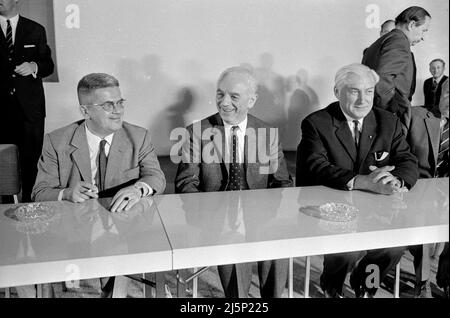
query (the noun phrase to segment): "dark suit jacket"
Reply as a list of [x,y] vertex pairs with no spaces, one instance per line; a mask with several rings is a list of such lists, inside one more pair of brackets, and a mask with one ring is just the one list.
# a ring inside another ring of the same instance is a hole
[[[229,180],[228,176],[229,164],[225,162],[223,157],[225,146],[225,141],[224,125],[221,116],[217,113],[197,123],[187,127],[188,137],[185,141],[182,151],[182,160],[179,165],[175,181],[175,193],[208,192],[223,191],[227,188]],[[292,181],[287,168],[277,131],[273,129],[271,134],[269,125],[248,114],[247,135],[251,136],[250,131],[260,128],[265,129],[265,138],[257,138],[256,142],[251,142],[252,138],[246,137],[245,154],[245,169],[247,182],[250,189],[258,189],[284,187],[292,186]],[[258,154],[259,151],[264,149],[271,152],[269,156],[269,162],[263,162]],[[206,152],[210,153],[215,151],[218,159],[211,162],[202,155]],[[196,131],[195,125],[201,125],[200,131]],[[267,173],[261,172],[267,169],[271,170]]]
[[422,107],[413,107],[412,110],[411,126],[407,138],[408,143],[410,144],[412,153],[418,158],[419,173],[421,178],[431,178],[435,176],[440,139],[440,118],[433,115],[433,113]]
[[[12,91],[14,91],[25,115],[31,121],[41,119],[45,117],[45,99],[42,78],[46,77],[53,73],[54,68],[54,64],[51,57],[51,51],[47,44],[46,33],[44,27],[33,21],[20,16],[18,22],[16,32],[13,57],[11,62],[8,61],[7,43],[3,32],[0,32],[0,100],[7,101]],[[24,77],[14,73],[14,68],[24,62],[35,62],[38,66],[37,79],[31,75]]]
[[[380,167],[388,165],[395,165],[395,170],[391,172],[394,176],[402,178],[409,189],[416,183],[418,176],[417,160],[411,152],[407,142],[403,135],[400,122],[394,115],[386,111],[375,108],[365,117],[360,142],[359,153],[357,153],[355,143],[345,117],[341,110],[339,103],[335,102],[327,107],[308,116],[302,123],[302,139],[297,150],[297,186],[324,185],[340,189],[347,189],[346,184],[358,174],[365,175],[370,174],[369,166],[373,165]],[[383,160],[379,160],[384,152],[388,154]]]
[[[42,154],[38,164],[38,173],[32,195],[34,201],[56,201],[61,190],[73,186],[79,181],[92,182],[90,159],[84,120],[72,124],[66,127],[56,130],[45,136]],[[147,183],[155,192],[160,193],[164,191],[166,182],[164,174],[161,169],[153,146],[150,141],[150,136],[146,129],[123,122],[123,128],[115,132],[108,156],[108,160],[105,179],[106,189],[118,189],[126,185],[134,184],[137,180]]]
[[415,91],[416,79],[416,67],[414,57],[411,51],[409,42],[405,34],[400,30],[394,29],[389,33],[379,38],[366,50],[362,60],[362,64],[366,65],[377,72],[380,77],[380,81],[376,87],[375,100],[374,105],[381,108],[397,114],[402,119],[405,115],[409,118],[411,102],[412,97]]
[[435,92],[432,89],[433,78],[432,77],[425,80],[423,88],[425,98],[425,102],[424,106],[429,110],[431,110],[436,107],[436,108],[439,106],[440,98],[442,90],[442,86],[445,81],[448,77],[444,75],[441,79]]

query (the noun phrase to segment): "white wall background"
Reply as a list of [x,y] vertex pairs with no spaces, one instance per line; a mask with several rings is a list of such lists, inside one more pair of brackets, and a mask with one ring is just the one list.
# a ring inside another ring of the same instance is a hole
[[[332,91],[334,74],[342,65],[361,61],[362,51],[378,37],[379,29],[366,27],[367,6],[373,4],[379,8],[381,22],[396,16],[404,9],[412,5],[423,6],[434,17],[426,41],[413,48],[418,68],[418,84],[413,105],[423,104],[423,80],[429,77],[428,62],[438,56],[449,62],[449,4],[446,0],[250,0],[56,0],[54,4],[57,53],[60,83],[46,83],[47,110],[46,131],[50,131],[79,119],[80,115],[77,107],[76,84],[81,77],[92,72],[106,72],[117,76],[121,84],[123,95],[127,99],[126,120],[150,129],[159,154],[168,154],[171,145],[169,135],[172,128],[184,125],[215,112],[215,82],[221,71],[230,66],[242,64],[254,68],[263,85],[257,110],[264,119],[278,124],[282,127],[284,149],[295,149],[300,137],[300,119],[310,112],[326,106],[335,100]],[[79,28],[69,28],[71,20],[65,8],[74,3],[80,8]]]

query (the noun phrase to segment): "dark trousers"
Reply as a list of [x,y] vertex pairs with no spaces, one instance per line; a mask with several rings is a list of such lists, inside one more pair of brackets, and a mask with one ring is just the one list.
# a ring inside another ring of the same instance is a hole
[[22,190],[22,202],[30,202],[32,189],[34,185],[37,174],[37,163],[41,154],[42,150],[44,133],[45,117],[30,119],[25,116],[17,99],[13,96],[2,105],[3,115],[0,130],[0,144],[17,144],[19,151],[19,156],[21,172]]
[[[261,298],[280,298],[285,288],[287,280],[289,259],[262,261],[258,262],[258,273],[260,285]],[[252,263],[243,263],[239,264],[235,264],[218,266],[218,270],[220,278],[226,298],[247,298],[249,293],[252,276]]]
[[[324,255],[323,270],[320,280],[321,288],[326,291],[331,295],[342,294],[342,290],[347,273],[353,271],[351,281],[366,290],[373,295],[376,293],[377,288],[373,288],[372,286],[366,287],[366,279],[371,273],[369,265],[376,265],[379,272],[379,282],[381,283],[390,270],[398,263],[407,247],[396,247],[398,248],[379,249],[367,251],[362,251]],[[362,257],[357,265],[355,263]]]
[[449,246],[449,242],[445,242],[444,248],[439,258],[438,268],[436,276],[436,282],[438,286],[442,288],[450,286],[449,285],[450,280],[449,278],[450,266]]
[[420,285],[421,282],[428,281],[430,277],[431,269],[431,250],[434,244],[427,244],[423,245],[419,245],[409,246],[408,248],[413,257],[413,261],[415,270],[416,280],[416,285]]

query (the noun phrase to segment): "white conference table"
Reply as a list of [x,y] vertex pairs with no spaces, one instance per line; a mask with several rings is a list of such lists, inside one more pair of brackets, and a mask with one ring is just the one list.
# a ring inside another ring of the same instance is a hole
[[[449,178],[420,180],[409,193],[387,196],[358,191],[344,191],[331,189],[323,186],[230,192],[202,193],[158,196],[155,201],[173,250],[173,269],[195,268],[216,265],[327,254],[334,253],[448,241],[449,231]],[[352,222],[330,222],[311,215],[312,208],[329,202],[350,204],[359,210],[358,216]]]
[[172,268],[172,254],[170,245],[152,199],[148,198],[142,200],[127,213],[113,214],[104,209],[111,199],[91,200],[82,204],[76,204],[68,202],[53,202],[45,203],[53,208],[55,215],[44,222],[23,222],[18,220],[16,216],[17,205],[0,205],[0,288],[63,281],[73,281],[100,277],[164,271]]
[[[15,215],[16,205],[0,205],[0,288],[24,285],[143,273],[157,272],[263,260],[309,256],[340,252],[448,241],[449,229],[448,195],[449,178],[420,180],[410,193],[387,196],[357,191],[340,191],[320,186],[312,187],[172,195],[165,195],[143,199],[128,213],[111,214],[103,207],[109,200],[92,200],[80,205],[67,202],[49,202],[56,213],[48,222],[33,224],[19,222]],[[310,206],[318,206],[328,202],[343,203],[355,206],[359,211],[357,218],[350,222],[329,222],[310,215]],[[289,288],[292,294],[292,271]]]

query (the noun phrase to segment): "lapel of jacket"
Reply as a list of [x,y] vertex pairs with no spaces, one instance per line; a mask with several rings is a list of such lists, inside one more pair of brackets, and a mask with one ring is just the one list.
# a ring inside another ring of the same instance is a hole
[[428,132],[429,143],[431,144],[432,150],[434,168],[436,165],[440,143],[440,119],[433,116],[432,117],[430,112],[427,113],[427,118],[424,119],[426,128]]
[[24,38],[27,32],[26,31],[26,26],[22,17],[20,15],[18,21],[18,22],[16,30],[14,45],[14,55],[15,55],[23,48],[24,42]]
[[7,53],[7,48],[6,39],[2,29],[0,27],[0,54],[3,55],[3,53],[6,57]]
[[368,154],[375,139],[377,131],[377,125],[375,116],[372,110],[364,119],[362,132],[360,138],[359,146],[358,161],[358,169],[365,160]]
[[132,149],[131,144],[128,139],[125,133],[123,128],[115,132],[112,142],[108,156],[107,167],[106,169],[105,182],[106,189],[111,188],[113,179],[116,174],[122,171],[122,161],[123,157],[122,153],[132,153]]
[[90,158],[85,128],[85,124],[84,122],[78,126],[75,131],[72,139],[70,143],[72,148],[70,151],[70,155],[75,165],[77,166],[83,181],[91,183],[92,181],[92,176],[90,162]]
[[224,126],[223,121],[218,113],[213,117],[213,119],[211,122],[212,126],[213,126],[211,139],[213,143],[216,153],[221,164],[225,166],[228,175],[229,173],[229,164],[225,162],[224,158],[225,142],[226,142]]
[[332,112],[332,116],[333,126],[336,128],[335,133],[337,138],[340,142],[355,164],[356,163],[357,153],[355,143],[351,133],[345,117],[341,110],[338,102],[333,105],[331,110]]

